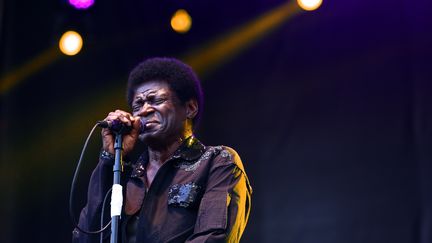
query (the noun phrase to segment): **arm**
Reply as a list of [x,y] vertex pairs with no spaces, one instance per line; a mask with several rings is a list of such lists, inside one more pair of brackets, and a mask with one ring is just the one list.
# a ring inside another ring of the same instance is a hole
[[[112,171],[114,159],[101,155],[98,164],[94,170],[90,179],[87,198],[87,203],[81,212],[78,224],[80,228],[89,231],[95,231],[100,229],[100,219],[103,201],[106,194],[112,186]],[[100,234],[87,234],[79,231],[78,229],[74,229],[72,242],[78,242],[82,243],[87,242],[99,242]],[[105,209],[104,216],[104,223],[107,223],[110,215],[110,211]],[[109,205],[109,201],[105,205]]]
[[229,148],[225,148],[228,150],[224,150],[215,157],[213,165],[210,169],[207,186],[200,205],[193,235],[185,242],[239,242],[247,223],[250,211],[251,203],[251,195],[252,191],[245,173],[240,159],[236,152]]
[[[88,190],[87,203],[85,207],[81,212],[80,218],[78,224],[80,228],[89,231],[95,231],[101,229],[100,219],[104,197],[108,191],[112,186],[113,176],[114,152],[114,144],[115,136],[110,129],[104,128],[102,131],[102,135],[103,151],[107,151],[106,154],[101,154],[98,164],[92,174],[90,181]],[[117,110],[113,112],[110,112],[104,120],[107,121],[111,121],[118,120],[132,128],[130,132],[126,134],[123,134],[123,156],[126,156],[134,147],[139,134],[140,126],[139,118],[135,117],[125,111]],[[87,234],[75,229],[73,232],[73,242],[99,242],[100,234]],[[109,220],[110,210],[105,210],[104,218]],[[105,205],[109,205],[109,201]]]

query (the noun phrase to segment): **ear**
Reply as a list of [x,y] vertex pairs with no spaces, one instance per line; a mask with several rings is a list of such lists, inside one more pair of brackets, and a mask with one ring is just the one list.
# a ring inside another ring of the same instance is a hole
[[192,99],[186,102],[186,115],[188,119],[193,119],[197,114],[199,109],[198,104],[198,102],[194,99]]

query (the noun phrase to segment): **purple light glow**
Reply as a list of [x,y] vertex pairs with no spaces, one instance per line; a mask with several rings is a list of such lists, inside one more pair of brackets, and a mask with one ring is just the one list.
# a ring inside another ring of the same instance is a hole
[[86,9],[93,5],[94,4],[94,0],[69,0],[69,3],[73,6],[78,9]]

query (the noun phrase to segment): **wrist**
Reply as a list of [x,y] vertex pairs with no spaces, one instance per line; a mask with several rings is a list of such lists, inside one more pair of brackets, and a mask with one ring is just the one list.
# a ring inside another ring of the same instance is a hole
[[104,149],[102,149],[100,153],[100,158],[106,160],[113,160],[115,159],[115,155],[111,153]]

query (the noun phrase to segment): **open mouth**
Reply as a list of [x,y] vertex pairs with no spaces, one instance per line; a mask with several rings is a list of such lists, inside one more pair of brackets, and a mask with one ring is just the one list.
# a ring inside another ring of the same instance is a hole
[[147,123],[146,121],[144,125],[145,127],[146,128],[150,128],[160,123],[157,121],[147,121]]
[[144,123],[146,124],[144,125],[151,124],[156,124],[160,123],[157,121],[148,121]]

